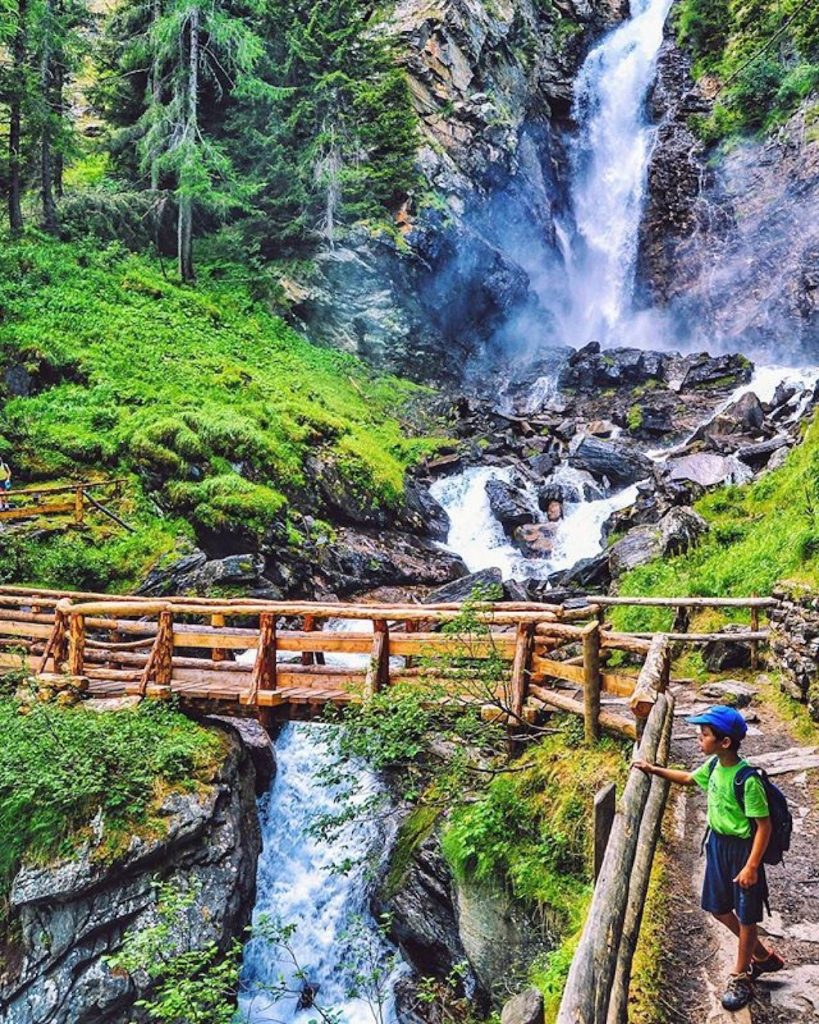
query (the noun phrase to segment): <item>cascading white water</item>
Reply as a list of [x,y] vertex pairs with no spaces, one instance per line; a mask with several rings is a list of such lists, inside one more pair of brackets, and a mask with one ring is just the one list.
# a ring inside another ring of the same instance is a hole
[[566,341],[580,345],[591,339],[629,343],[618,332],[631,311],[640,219],[642,211],[648,165],[654,132],[645,114],[646,97],[653,80],[665,22],[673,0],[632,0],[632,17],[611,32],[588,54],[576,82],[574,112],[579,131],[572,152],[571,208],[575,229],[568,266],[570,300],[564,328]]
[[[239,1020],[244,1024],[304,1024],[319,1017],[315,1008],[300,1008],[297,993],[276,999],[265,993],[265,986],[275,985],[281,975],[296,993],[307,983],[316,991],[316,1004],[337,1014],[341,1024],[389,1024],[395,1018],[391,983],[384,985],[384,1005],[349,995],[351,971],[373,965],[361,962],[363,944],[366,962],[374,957],[382,963],[392,952],[380,936],[367,908],[368,876],[364,858],[384,841],[379,827],[373,820],[362,817],[331,839],[313,838],[304,831],[314,815],[337,810],[335,790],[316,781],[315,772],[328,755],[322,725],[287,724],[276,742],[277,776],[258,806],[264,844],[257,871],[257,899],[253,921],[265,915],[296,927],[289,944],[305,977],[299,977],[295,963],[261,938],[252,938],[244,950]],[[374,777],[361,768],[361,799],[378,786]],[[329,871],[348,858],[359,863],[343,876]],[[368,929],[366,940],[354,934],[359,920]]]

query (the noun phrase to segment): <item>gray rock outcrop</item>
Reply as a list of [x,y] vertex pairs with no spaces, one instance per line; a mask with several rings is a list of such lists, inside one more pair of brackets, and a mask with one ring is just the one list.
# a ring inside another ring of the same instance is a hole
[[19,925],[20,945],[0,981],[0,1007],[4,1024],[123,1024],[134,1019],[134,1002],[145,993],[132,978],[113,974],[104,959],[117,951],[125,933],[155,924],[157,897],[155,879],[196,890],[196,899],[186,912],[183,944],[196,949],[213,942],[224,948],[249,922],[255,895],[256,862],[261,844],[255,805],[254,771],[250,756],[238,739],[232,737],[226,757],[212,785],[204,793],[170,793],[158,811],[167,826],[161,838],[133,836],[126,853],[111,864],[97,853],[101,838],[97,829],[73,858],[47,865],[25,865],[16,875],[9,896],[11,911]]

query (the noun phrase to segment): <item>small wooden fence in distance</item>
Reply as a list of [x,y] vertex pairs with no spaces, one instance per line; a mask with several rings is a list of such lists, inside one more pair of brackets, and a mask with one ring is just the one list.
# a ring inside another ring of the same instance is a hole
[[87,509],[98,510],[124,528],[130,531],[131,527],[90,494],[90,490],[110,489],[112,498],[120,497],[124,480],[113,479],[93,482],[85,482],[55,487],[26,487],[5,492],[6,498],[13,503],[11,508],[0,510],[0,522],[30,519],[39,516],[52,517],[70,515],[76,523],[83,523]]

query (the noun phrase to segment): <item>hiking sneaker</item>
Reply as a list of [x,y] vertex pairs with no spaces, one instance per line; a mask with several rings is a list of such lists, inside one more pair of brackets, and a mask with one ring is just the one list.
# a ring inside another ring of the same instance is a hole
[[752,979],[757,979],[762,973],[774,973],[782,969],[785,965],[783,958],[773,950],[770,950],[767,957],[762,960],[752,959],[750,967],[750,971]]
[[747,973],[730,975],[726,990],[722,997],[721,1001],[723,1008],[731,1012],[737,1011],[748,1005],[752,999],[754,992],[753,981],[751,973]]

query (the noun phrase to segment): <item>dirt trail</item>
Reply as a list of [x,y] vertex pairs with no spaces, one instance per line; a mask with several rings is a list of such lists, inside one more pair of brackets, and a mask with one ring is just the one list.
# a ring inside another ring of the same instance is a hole
[[[784,864],[767,869],[772,913],[760,927],[770,937],[766,940],[786,959],[786,969],[757,983],[755,998],[750,1008],[731,1015],[722,1009],[719,1000],[734,959],[735,939],[700,909],[700,890],[705,865],[699,849],[705,828],[705,795],[698,790],[677,788],[667,831],[667,851],[669,855],[669,926],[663,953],[667,991],[657,1017],[673,1024],[819,1024],[819,768],[778,774],[774,779],[787,795],[795,818],[795,834]],[[795,739],[787,726],[769,706],[756,699],[750,708],[759,718],[751,724],[741,752],[753,762],[755,756],[811,744]],[[672,763],[693,767],[701,762],[693,727],[685,724],[684,715],[707,705],[688,686],[675,689],[678,704],[671,758]],[[768,682],[761,676],[753,685],[761,689]]]

